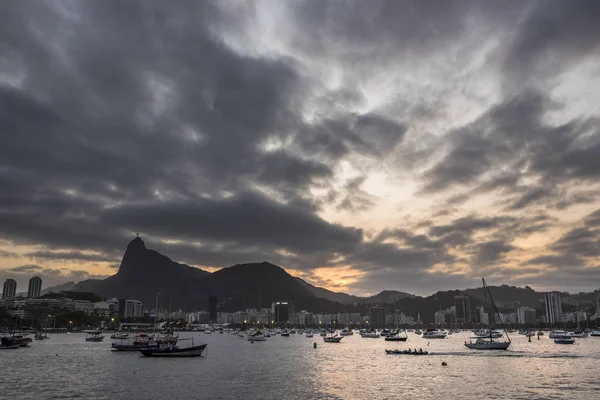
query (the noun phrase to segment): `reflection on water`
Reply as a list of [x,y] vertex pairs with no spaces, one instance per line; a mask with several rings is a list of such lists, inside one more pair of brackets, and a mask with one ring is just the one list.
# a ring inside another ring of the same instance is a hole
[[[575,345],[556,345],[547,337],[528,343],[525,337],[515,337],[510,351],[482,352],[465,349],[463,343],[468,334],[451,335],[448,339],[425,340],[411,333],[406,343],[392,343],[379,339],[363,339],[356,335],[344,338],[341,344],[325,343],[318,337],[310,339],[300,335],[292,335],[288,338],[274,337],[265,342],[251,343],[234,335],[195,335],[209,344],[207,357],[186,359],[162,359],[144,358],[135,353],[115,353],[109,350],[110,342],[88,343],[81,334],[53,335],[50,340],[35,341],[31,348],[0,352],[0,397],[14,399],[63,399],[74,398],[97,399],[330,399],[396,399],[409,397],[413,399],[446,398],[513,398],[530,399],[551,398],[586,399],[599,398],[598,367],[600,360],[600,338],[578,339]],[[385,355],[384,348],[410,348],[426,349],[432,354],[428,356]],[[319,345],[313,350],[313,341]],[[448,367],[440,366],[444,360]]]

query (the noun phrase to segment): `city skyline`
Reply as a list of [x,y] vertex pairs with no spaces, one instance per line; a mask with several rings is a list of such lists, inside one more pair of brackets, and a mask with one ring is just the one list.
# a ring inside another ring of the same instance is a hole
[[573,292],[596,290],[600,277],[600,91],[599,23],[600,2],[584,1],[471,2],[350,1],[341,5],[334,2],[260,0],[253,2],[192,2],[132,1],[118,9],[107,2],[14,2],[0,6],[0,265],[0,281],[15,279],[22,288],[25,277],[40,276],[45,287],[114,275],[127,242],[139,231],[150,247],[180,262],[211,271],[236,264],[268,261],[319,287],[363,296],[389,289],[423,295],[446,289],[476,287],[482,275],[494,283]]

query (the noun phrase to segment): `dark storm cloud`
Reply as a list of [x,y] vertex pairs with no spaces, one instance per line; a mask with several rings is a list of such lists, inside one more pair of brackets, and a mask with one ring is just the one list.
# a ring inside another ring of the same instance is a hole
[[330,224],[313,214],[277,202],[256,193],[248,192],[222,199],[199,199],[193,202],[159,202],[118,207],[105,210],[102,219],[116,225],[134,226],[141,231],[154,235],[185,239],[230,242],[245,246],[267,246],[271,249],[288,249],[293,252],[349,251],[362,241],[362,230]]
[[114,262],[118,260],[118,256],[111,256],[104,254],[95,254],[85,253],[78,251],[63,251],[59,252],[47,251],[36,251],[25,254],[26,256],[32,259],[44,261],[56,261],[79,262]]
[[103,279],[107,277],[106,275],[94,275],[84,270],[77,270],[44,268],[38,265],[25,265],[4,269],[0,269],[0,281],[7,279],[13,279],[17,281],[17,292],[26,292],[29,279],[34,276],[39,276],[42,280],[42,285],[44,288],[57,285],[69,281],[79,281],[87,279]]
[[501,240],[495,240],[486,242],[478,243],[474,246],[475,250],[473,264],[477,266],[483,266],[492,264],[502,260],[506,254],[516,249],[517,248]]

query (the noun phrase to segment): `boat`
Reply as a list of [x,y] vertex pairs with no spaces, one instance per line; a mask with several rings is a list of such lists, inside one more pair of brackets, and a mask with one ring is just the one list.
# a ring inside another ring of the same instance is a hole
[[573,344],[575,343],[575,339],[569,336],[565,335],[564,336],[557,338],[554,340],[555,344]]
[[10,337],[5,337],[0,338],[0,349],[3,350],[13,349],[17,349],[22,346],[14,339]]
[[403,332],[398,331],[394,332],[390,335],[384,338],[386,339],[383,340],[388,341],[405,341],[407,340],[407,336],[406,332]]
[[418,335],[422,335],[423,332],[419,329],[415,330],[414,333]]
[[593,330],[590,334],[590,336],[596,337],[600,337],[600,330]]
[[539,329],[536,333],[537,336],[544,336],[544,332],[540,330]]
[[428,339],[443,339],[447,336],[445,332],[437,329],[429,328],[423,333],[422,337]]
[[488,337],[499,338],[503,336],[503,334],[497,330],[494,329],[490,330],[483,329],[479,329],[479,330],[474,331],[474,336],[487,338]]
[[330,336],[327,336],[323,338],[324,342],[329,343],[340,343],[344,336],[341,336],[334,335]]
[[285,330],[281,332],[281,336],[284,337],[289,337],[290,333],[286,330]]
[[34,340],[24,335],[13,335],[9,338],[12,339],[17,343],[18,343],[20,347],[28,347],[31,343]]
[[567,335],[574,338],[584,338],[588,337],[588,333],[584,331],[580,330],[576,330],[572,332],[569,332]]
[[89,331],[86,336],[85,341],[90,342],[99,342],[103,341],[104,337],[100,331]]
[[[175,344],[171,343],[163,343],[152,347],[148,347],[143,349],[139,349],[142,355],[148,357],[198,357],[202,355],[208,344],[204,344],[197,346],[193,346],[193,338],[189,338],[192,340],[192,346],[184,348],[181,348]],[[184,340],[183,338],[178,341]]]
[[343,329],[340,331],[340,335],[343,336],[348,336],[353,335],[353,331],[349,329]]
[[308,330],[305,334],[306,337],[309,338],[313,338],[313,333],[309,331]]
[[[469,342],[465,341],[465,346],[470,349],[479,350],[507,350],[511,343],[508,333],[502,324],[503,329],[507,339],[506,341],[495,341],[494,338],[498,338],[497,334],[503,335],[500,332],[493,329],[488,330],[489,337],[483,337],[477,336],[475,342],[471,338]],[[484,293],[484,299],[487,299],[487,295],[489,295],[490,301],[494,308],[496,314],[500,315],[488,287],[483,277],[482,281]]]
[[555,339],[560,338],[568,334],[567,333],[567,332],[563,330],[554,330],[549,333],[549,338],[551,339]]
[[380,338],[380,335],[375,331],[371,331],[369,332],[361,332],[360,335],[363,338]]
[[386,337],[390,335],[391,335],[391,331],[388,329],[384,329],[380,331],[380,336],[382,337]]
[[415,348],[415,351],[411,351],[410,349],[408,350],[385,350],[386,354],[401,355],[426,355],[430,354],[428,352],[421,349],[418,352]]
[[257,341],[266,341],[266,338],[262,331],[258,330],[248,334],[247,339],[247,340],[252,342]]
[[129,338],[127,333],[115,333],[110,336],[110,339],[114,339],[121,340]]
[[133,339],[126,337],[123,339],[118,339],[120,343],[116,342],[112,343],[111,348],[116,351],[136,351],[140,349],[148,347],[152,345],[156,346],[156,342],[151,342],[151,338],[146,334],[141,334],[136,336]]
[[34,336],[34,339],[37,340],[42,340],[49,339],[49,337],[47,335],[40,332],[36,332]]

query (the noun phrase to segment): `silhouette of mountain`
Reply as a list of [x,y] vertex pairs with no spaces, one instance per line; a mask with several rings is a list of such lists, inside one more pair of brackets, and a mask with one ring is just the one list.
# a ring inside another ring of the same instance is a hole
[[334,292],[321,287],[314,286],[305,281],[300,278],[296,278],[300,283],[302,285],[311,291],[315,296],[338,302],[345,304],[392,304],[396,301],[415,296],[404,292],[392,290],[385,290],[375,295],[367,297],[363,297],[351,295],[344,293]]
[[41,295],[44,295],[50,293],[58,293],[62,291],[71,291],[76,284],[75,282],[71,281],[68,282],[41,290]]
[[364,298],[357,296],[346,294],[347,293],[334,292],[321,287],[319,287],[312,285],[300,278],[296,277],[299,283],[313,293],[315,296],[333,301],[339,302],[345,304],[350,304],[357,303],[361,302]]
[[342,304],[317,297],[283,269],[267,262],[236,265],[211,273],[176,262],[154,250],[147,249],[142,239],[137,237],[128,244],[117,274],[102,280],[87,280],[79,283],[72,289],[78,291],[92,292],[105,297],[115,297],[141,300],[147,308],[154,308],[156,293],[160,291],[160,307],[168,308],[171,303],[172,309],[197,310],[206,309],[208,295],[215,295],[219,298],[219,311],[235,311],[248,308],[269,308],[272,301],[290,301],[298,311],[302,309],[335,312],[345,310]]

